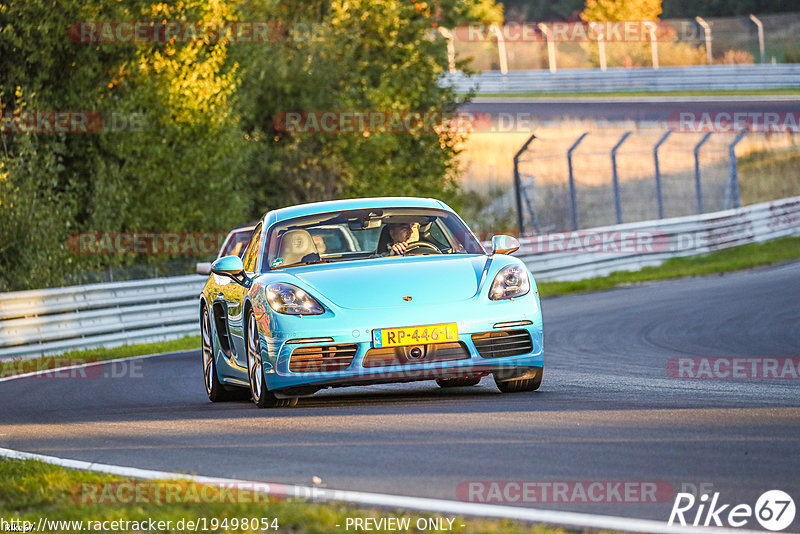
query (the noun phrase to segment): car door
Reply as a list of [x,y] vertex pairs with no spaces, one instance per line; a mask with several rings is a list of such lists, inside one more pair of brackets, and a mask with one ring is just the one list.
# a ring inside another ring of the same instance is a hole
[[[233,354],[237,365],[246,368],[247,364],[246,345],[244,334],[244,324],[246,319],[244,315],[244,300],[249,289],[235,282],[231,281],[226,287],[226,291],[223,291],[226,302],[228,322]],[[254,230],[243,258],[243,263],[245,271],[250,278],[254,275],[257,256],[260,249],[261,239],[261,226],[259,223]]]

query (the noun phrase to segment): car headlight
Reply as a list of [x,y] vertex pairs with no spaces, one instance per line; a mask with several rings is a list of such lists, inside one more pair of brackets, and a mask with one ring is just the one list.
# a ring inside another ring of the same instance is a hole
[[512,265],[502,268],[495,277],[489,292],[489,298],[492,300],[501,300],[524,296],[530,291],[530,282],[526,271],[523,267],[516,265]]
[[269,303],[273,310],[279,313],[293,315],[315,315],[324,313],[324,309],[321,304],[302,289],[290,284],[276,282],[269,284],[266,288],[266,295]]

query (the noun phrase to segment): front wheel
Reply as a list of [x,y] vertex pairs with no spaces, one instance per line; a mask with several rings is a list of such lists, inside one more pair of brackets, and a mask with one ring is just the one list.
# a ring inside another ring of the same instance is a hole
[[237,390],[228,390],[219,380],[217,375],[214,354],[210,316],[207,309],[203,308],[201,319],[201,349],[203,361],[203,367],[205,387],[209,399],[213,402],[221,402],[241,399],[240,391],[244,388],[237,388]]
[[264,381],[263,367],[259,336],[255,315],[252,311],[248,314],[247,327],[247,359],[251,396],[254,403],[260,408],[290,407],[297,405],[297,398],[278,398],[266,388]]
[[511,372],[497,371],[493,373],[494,380],[499,390],[504,393],[521,392],[529,392],[537,390],[541,384],[543,376],[543,367],[534,367],[524,372],[514,371]]

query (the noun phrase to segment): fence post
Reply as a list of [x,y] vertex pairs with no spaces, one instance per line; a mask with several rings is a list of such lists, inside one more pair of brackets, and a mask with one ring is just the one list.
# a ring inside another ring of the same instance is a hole
[[517,212],[517,219],[520,238],[524,233],[524,220],[522,208],[521,185],[521,180],[519,170],[519,158],[527,149],[530,144],[536,137],[533,133],[517,152],[513,158],[514,168],[514,183]]
[[761,21],[754,15],[750,13],[749,17],[752,22],[757,26],[758,37],[760,56],[760,63],[763,64],[765,63],[765,49],[764,34],[763,25]]
[[547,27],[544,23],[538,23],[537,27],[545,37],[547,42],[548,51],[548,55],[549,69],[551,73],[555,73],[557,69],[556,63],[555,46],[552,33]]
[[659,65],[657,42],[656,26],[653,22],[649,21],[644,21],[643,24],[648,28],[650,37],[652,66],[654,70],[659,70]]
[[619,191],[619,185],[616,161],[616,155],[617,151],[625,141],[632,133],[632,131],[627,131],[623,135],[617,143],[612,149],[611,153],[612,171],[616,218],[617,224],[622,224],[622,220],[621,205]]
[[574,179],[572,159],[572,153],[589,133],[590,132],[584,132],[573,144],[567,151],[570,195],[572,222],[573,230],[578,231],[578,215],[577,206],[576,189]]
[[489,26],[489,30],[494,33],[497,39],[498,47],[498,51],[500,67],[501,74],[505,75],[508,71],[507,55],[504,36],[502,31],[497,25],[493,24]]
[[702,18],[698,16],[694,18],[698,24],[703,28],[705,41],[705,45],[707,56],[707,64],[710,65],[713,63],[712,50],[712,43],[711,28],[709,24]]
[[726,192],[724,204],[724,209],[731,207],[736,208],[740,207],[740,197],[738,177],[738,165],[735,153],[735,146],[747,135],[748,131],[746,129],[741,131],[729,146],[729,159],[728,178],[726,186]]
[[698,214],[702,214],[704,212],[701,181],[699,158],[699,152],[701,147],[705,144],[712,134],[712,132],[707,132],[694,148],[695,177],[696,193],[698,208]]
[[607,62],[605,46],[605,42],[601,33],[598,37],[598,51],[601,71],[605,72],[607,69]]
[[654,147],[653,152],[654,156],[655,176],[658,211],[659,220],[664,218],[663,202],[661,183],[661,178],[658,151],[660,147],[667,139],[671,134],[673,130],[668,130],[659,140]]
[[454,74],[456,73],[455,55],[454,37],[451,31],[447,29],[442,27],[437,27],[439,32],[447,41],[447,49],[448,69],[449,73]]

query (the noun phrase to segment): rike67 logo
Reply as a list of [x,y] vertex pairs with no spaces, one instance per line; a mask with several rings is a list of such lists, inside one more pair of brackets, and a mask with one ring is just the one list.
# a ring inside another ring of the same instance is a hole
[[692,493],[677,493],[667,525],[672,526],[676,520],[682,526],[717,526],[721,527],[726,524],[733,527],[744,527],[754,519],[764,528],[771,531],[781,531],[790,526],[794,520],[796,511],[795,504],[791,496],[780,490],[771,490],[762,494],[757,500],[753,508],[748,504],[724,504],[719,501],[720,492],[715,492],[709,501],[709,494],[703,494],[697,500]]

